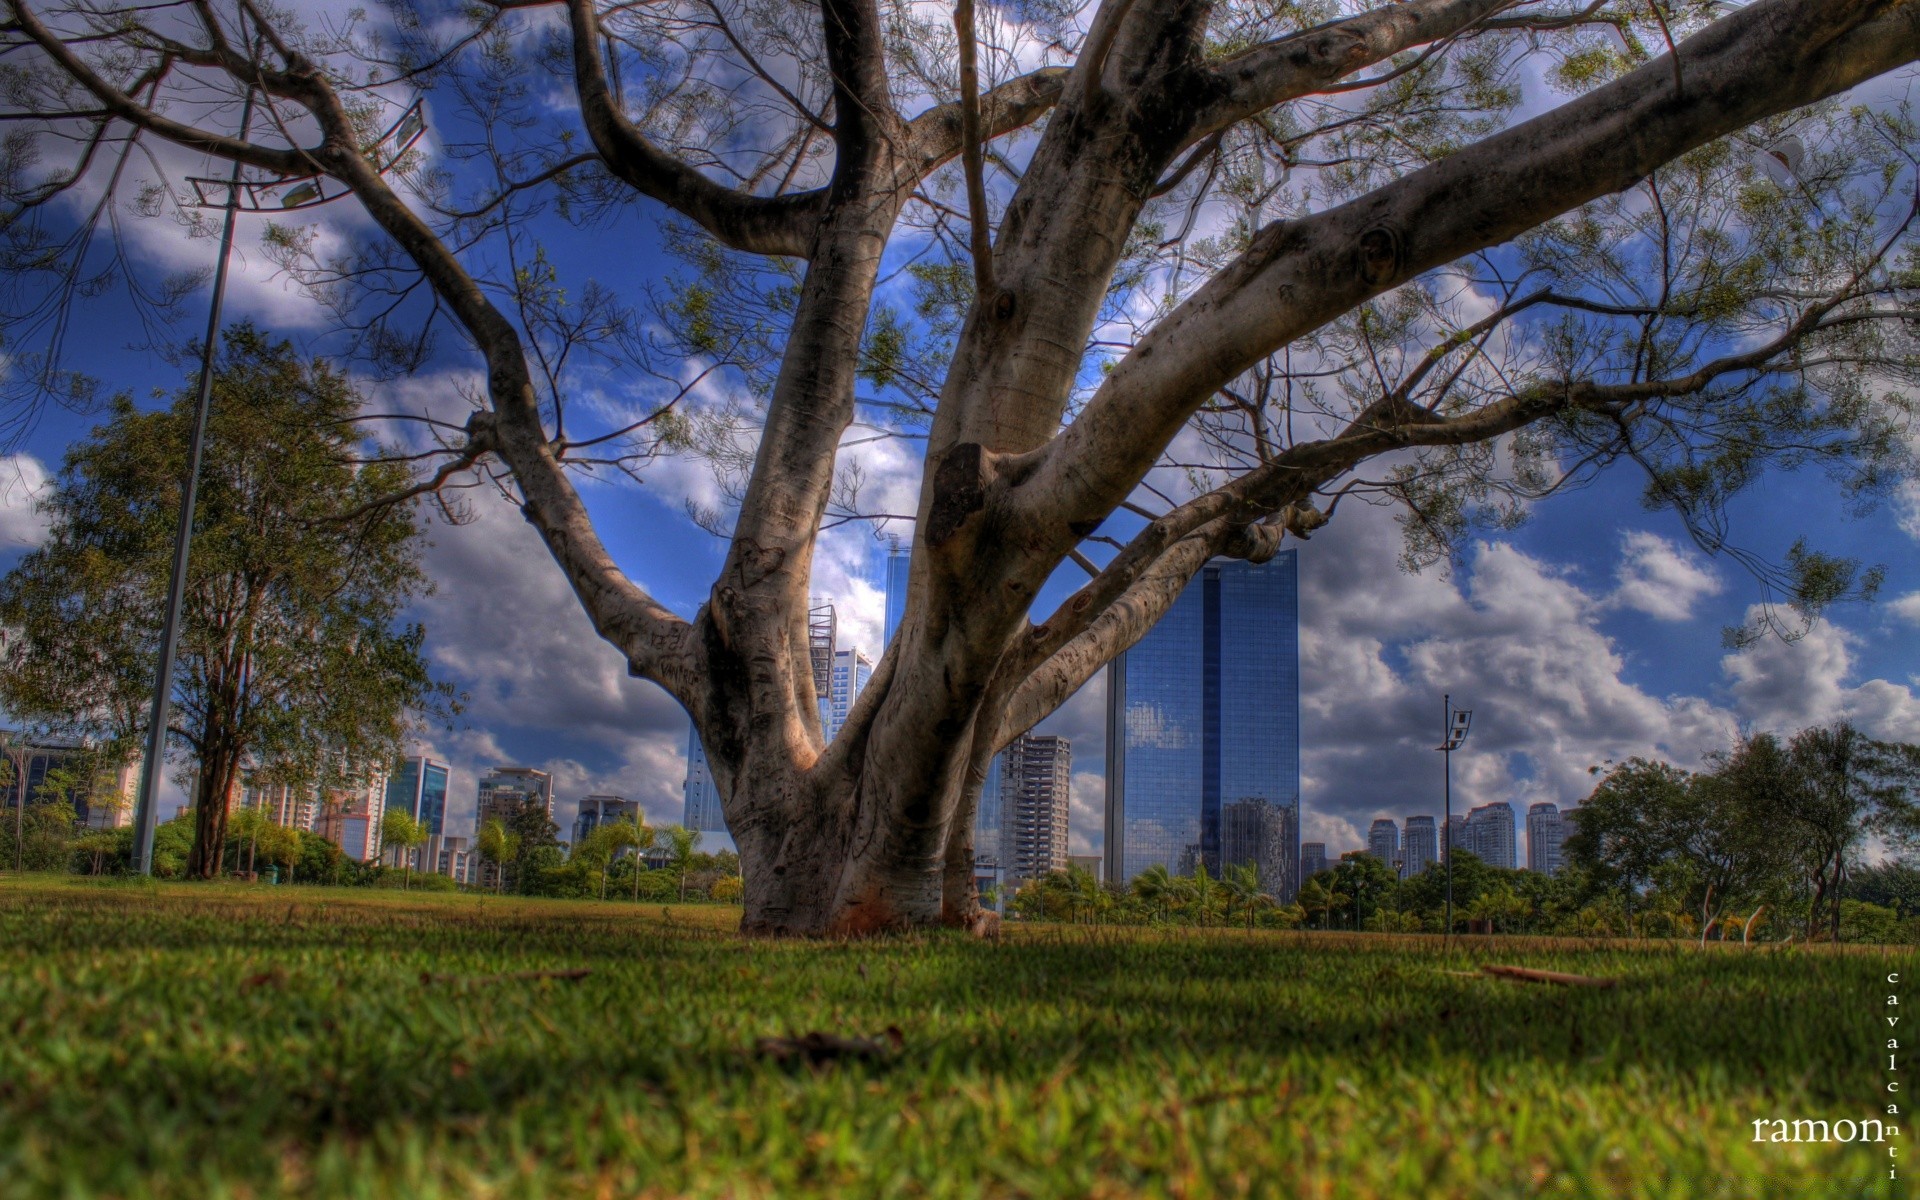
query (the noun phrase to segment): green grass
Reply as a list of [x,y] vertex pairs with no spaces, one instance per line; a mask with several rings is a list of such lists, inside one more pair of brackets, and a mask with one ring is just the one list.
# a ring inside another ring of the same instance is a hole
[[[1752,1144],[1752,1118],[1863,1118],[1881,1111],[1886,972],[1920,967],[1909,955],[1478,940],[1447,957],[1434,939],[1203,931],[1021,930],[996,946],[945,936],[851,945],[744,941],[728,929],[736,911],[344,891],[11,879],[0,884],[0,1196],[713,1196],[1910,1196],[1920,1165],[1887,1182],[1885,1147]],[[871,1036],[900,1028],[904,1047],[890,1062],[787,1067],[755,1052],[756,1038],[814,1031]],[[1613,991],[1554,988],[1446,973],[1500,961],[1620,977]],[[473,980],[509,971],[591,967],[583,980]]]

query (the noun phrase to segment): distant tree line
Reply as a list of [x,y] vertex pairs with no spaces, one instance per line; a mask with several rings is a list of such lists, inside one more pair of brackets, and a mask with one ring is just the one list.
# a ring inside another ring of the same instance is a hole
[[[1870,738],[1848,723],[1805,729],[1787,740],[1765,733],[1744,737],[1696,773],[1640,757],[1596,771],[1600,781],[1585,803],[1568,813],[1575,827],[1564,846],[1565,865],[1554,874],[1497,868],[1457,846],[1453,852],[1453,910],[1455,931],[1594,937],[1629,936],[1700,940],[1920,942],[1920,803],[1920,747]],[[1278,904],[1250,866],[1178,876],[1157,865],[1123,885],[1102,883],[1078,867],[1023,884],[1009,900],[1009,912],[1024,919],[1104,923],[1155,923],[1438,933],[1446,928],[1446,871],[1438,862],[1405,879],[1367,852],[1355,851],[1303,882],[1293,903]]]

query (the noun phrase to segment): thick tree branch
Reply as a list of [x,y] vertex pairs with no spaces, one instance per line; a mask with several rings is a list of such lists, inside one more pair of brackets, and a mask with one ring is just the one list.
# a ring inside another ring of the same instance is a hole
[[815,191],[763,198],[731,190],[707,178],[694,168],[655,147],[626,116],[608,85],[594,0],[567,0],[576,88],[587,132],[609,171],[641,193],[685,215],[728,246],[752,253],[806,258],[825,198],[825,192]]
[[184,124],[140,103],[111,84],[46,26],[23,0],[7,0],[17,28],[56,63],[62,71],[88,91],[113,116],[183,146],[284,175],[305,175],[312,170],[307,152],[270,148]]
[[1386,60],[1404,50],[1462,33],[1488,17],[1532,0],[1413,0],[1334,22],[1246,50],[1209,69],[1213,85],[1220,94],[1197,114],[1190,136],[1196,141],[1264,110],[1336,83],[1352,72]]
[[1665,161],[1771,114],[1826,98],[1920,57],[1920,10],[1895,0],[1762,0],[1689,39],[1679,50],[1686,90],[1676,94],[1672,64],[1659,60],[1534,120],[1521,124],[1337,209],[1264,228],[1248,250],[1154,328],[1110,374],[1079,419],[1036,455],[1024,494],[1035,518],[1058,525],[1103,518],[1132,488],[1195,409],[1249,366],[1360,303],[1437,266],[1503,241],[1588,201],[1627,188]]

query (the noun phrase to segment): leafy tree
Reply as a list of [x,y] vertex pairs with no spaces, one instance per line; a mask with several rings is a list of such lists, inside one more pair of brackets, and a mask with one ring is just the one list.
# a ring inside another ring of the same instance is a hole
[[[0,42],[9,59],[4,224],[26,239],[15,270],[56,281],[5,310],[22,329],[66,330],[67,304],[118,280],[75,264],[94,241],[39,234],[38,213],[158,140],[355,200],[379,236],[338,253],[278,226],[268,249],[353,329],[379,367],[412,370],[441,322],[457,324],[484,388],[475,413],[435,428],[416,488],[497,477],[544,540],[598,631],[690,712],[747,867],[744,927],[773,934],[851,933],[975,921],[970,831],[986,762],[1142,635],[1211,556],[1258,558],[1329,521],[1334,496],[1372,495],[1403,507],[1413,562],[1442,558],[1477,521],[1503,521],[1617,463],[1647,473],[1647,496],[1720,548],[1728,502],[1775,465],[1826,467],[1856,500],[1873,500],[1909,472],[1901,430],[1912,378],[1912,126],[1904,114],[1835,98],[1920,56],[1907,0],[1756,0],[1751,4],[1433,0],[1300,5],[1148,0],[1029,6],[988,32],[927,9],[835,0],[801,8],[717,0],[710,19],[650,4],[404,1],[394,22],[322,19],[238,0],[175,7],[123,0],[13,0]],[[854,425],[925,439],[906,621],[831,747],[814,698],[805,615],[821,528],[882,516],[844,455]],[[570,471],[626,472],[688,452],[709,458],[735,501],[698,517],[729,540],[724,566],[692,620],[657,602],[606,551]],[[643,200],[664,209],[687,272],[643,318],[595,280],[568,287],[526,221],[537,210],[597,222]],[[486,148],[429,167],[380,97],[453,78]],[[1875,584],[1874,573],[1801,544],[1766,572],[1804,613]],[[612,370],[675,381],[613,418],[570,400]],[[1054,613],[1030,614],[1035,595],[1066,562],[1091,575]],[[21,374],[44,393],[86,394],[49,349]],[[728,374],[737,400],[701,409],[676,381]],[[234,135],[230,96],[260,90],[274,117]],[[1186,468],[1179,492],[1140,487],[1156,466]],[[163,213],[176,190],[150,183],[141,199]]]
[[396,850],[397,865],[404,866],[403,891],[408,890],[411,884],[412,851],[428,840],[428,829],[410,814],[397,808],[385,811],[381,824],[382,845]]
[[[395,626],[396,617],[425,587],[412,504],[377,504],[349,520],[326,519],[390,494],[400,478],[392,465],[356,466],[358,396],[336,370],[242,325],[224,337],[202,467],[169,734],[195,761],[197,830],[186,870],[202,878],[216,875],[224,858],[230,798],[245,766],[268,767],[320,780],[341,764],[390,757],[413,714],[447,710],[451,694],[429,678],[419,626]],[[0,620],[21,633],[7,643],[0,695],[9,710],[56,728],[131,746],[141,734],[152,684],[195,398],[189,387],[160,410],[142,411],[126,396],[112,402],[108,421],[71,448],[45,507],[52,519],[49,537],[0,582]]]
[[1832,938],[1841,937],[1841,897],[1865,842],[1871,835],[1893,844],[1910,843],[1920,832],[1920,806],[1915,803],[1915,786],[1920,783],[1920,748],[1871,739],[1846,721],[1831,727],[1811,727],[1794,736],[1788,749],[1790,778],[1781,789],[1782,811],[1813,889],[1808,904],[1808,929],[1821,922],[1823,903]]
[[1505,880],[1501,880],[1492,887],[1480,893],[1466,909],[1467,916],[1472,919],[1486,921],[1492,931],[1499,932],[1504,927],[1511,931],[1512,925],[1526,918],[1533,911],[1526,900]]
[[1920,869],[1900,860],[1880,863],[1853,871],[1846,886],[1847,897],[1895,910],[1903,919],[1920,915]]
[[1610,769],[1590,795],[1571,814],[1573,829],[1562,846],[1565,860],[1579,869],[1594,887],[1620,887],[1626,902],[1625,920],[1631,927],[1633,898],[1669,851],[1665,815],[1683,805],[1690,774],[1666,763],[1635,757]]
[[239,870],[240,851],[244,846],[246,853],[245,871],[250,873],[254,871],[259,838],[266,828],[272,825],[265,812],[258,808],[243,807],[229,814],[227,833],[234,843],[235,870]]
[[1333,891],[1347,898],[1344,903],[1351,906],[1350,927],[1358,930],[1367,918],[1395,891],[1398,881],[1393,869],[1379,859],[1364,852],[1356,851],[1342,855],[1341,860],[1330,869]]
[[1313,876],[1301,887],[1298,901],[1307,915],[1320,914],[1323,928],[1330,928],[1333,914],[1343,908],[1350,900],[1350,896],[1337,890],[1333,873],[1325,870]]
[[1726,905],[1757,896],[1792,862],[1792,846],[1777,823],[1797,782],[1786,749],[1771,735],[1763,734],[1741,740],[1732,750],[1711,757],[1716,770],[1692,777],[1680,794],[1680,802],[1657,816],[1657,829],[1676,858],[1687,868],[1683,883],[1699,916],[1700,936],[1703,942]]
[[502,819],[513,840],[510,858],[514,879],[514,890],[526,894],[538,894],[541,873],[556,868],[565,861],[560,845],[558,825],[552,819],[546,804],[535,798],[528,798],[523,802],[505,807]]

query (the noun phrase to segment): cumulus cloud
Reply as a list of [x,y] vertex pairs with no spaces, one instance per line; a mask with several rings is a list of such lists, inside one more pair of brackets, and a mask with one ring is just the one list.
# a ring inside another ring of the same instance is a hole
[[618,794],[641,802],[652,822],[679,821],[687,719],[677,704],[655,685],[629,677],[623,656],[598,637],[534,530],[504,501],[475,501],[472,524],[435,528],[424,562],[437,588],[416,607],[428,631],[428,649],[438,669],[470,694],[464,729],[430,738],[431,749],[454,765],[454,824],[471,819],[478,775],[493,766],[511,764],[539,767],[555,775],[556,817],[566,831],[582,794]]
[[50,519],[40,506],[51,484],[50,474],[38,459],[25,453],[0,458],[0,551],[14,551],[36,548],[46,539]]
[[1612,600],[1583,590],[1572,573],[1504,543],[1482,543],[1456,575],[1404,573],[1396,563],[1399,532],[1383,510],[1361,509],[1302,548],[1302,660],[1303,838],[1327,841],[1331,854],[1360,845],[1362,831],[1376,816],[1441,815],[1443,795],[1442,761],[1433,749],[1442,737],[1443,695],[1474,713],[1472,735],[1453,757],[1453,811],[1497,801],[1512,801],[1519,815],[1533,801],[1574,804],[1592,788],[1589,766],[1635,754],[1657,754],[1687,765],[1726,742],[1737,724],[1734,714],[1700,696],[1655,696],[1628,679],[1628,662],[1598,624]]
[[[1875,677],[1856,682],[1859,636],[1821,618],[1798,640],[1764,639],[1721,662],[1738,707],[1757,729],[1789,734],[1807,726],[1849,720],[1873,736],[1904,741],[1920,741],[1920,700],[1911,687]],[[1762,615],[1757,607],[1748,609],[1749,622]]]
[[1629,531],[1623,535],[1623,559],[1615,575],[1618,585],[1611,598],[1613,604],[1642,612],[1661,621],[1682,621],[1691,619],[1696,602],[1724,591],[1724,583],[1704,560],[1663,537],[1647,531]]
[[1912,592],[1898,598],[1888,604],[1887,609],[1896,618],[1910,624],[1920,625],[1920,592]]

